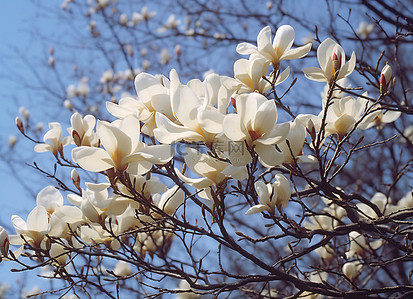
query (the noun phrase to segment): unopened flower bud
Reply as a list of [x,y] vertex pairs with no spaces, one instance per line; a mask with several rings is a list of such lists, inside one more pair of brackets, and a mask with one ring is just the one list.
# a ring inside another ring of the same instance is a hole
[[50,55],[53,55],[54,53],[54,47],[50,47],[49,52]]
[[2,256],[7,256],[9,249],[9,244],[8,235],[4,228],[0,226],[0,252]]
[[63,106],[67,109],[71,111],[73,110],[73,106],[72,102],[68,99],[67,99],[63,102]]
[[24,107],[23,106],[19,108],[19,112],[24,118],[24,119],[28,120],[30,115],[30,111]]
[[71,173],[71,178],[74,185],[78,190],[82,190],[80,188],[80,177],[76,169],[73,169]]
[[9,138],[9,145],[11,149],[14,147],[17,141],[17,137],[14,135],[10,135]]
[[41,122],[39,122],[36,127],[37,130],[41,132],[43,130],[44,124]]
[[175,54],[179,57],[181,54],[181,47],[178,43],[175,47]]
[[333,53],[332,60],[333,74],[340,70],[341,68],[341,53],[340,53],[337,48]]
[[126,14],[124,13],[123,12],[120,16],[120,17],[119,21],[122,26],[126,26],[127,22],[128,22],[128,18]]
[[272,1],[268,1],[267,4],[267,9],[270,10],[271,10],[271,9],[273,6],[273,2]]
[[313,121],[310,118],[307,123],[307,130],[309,133],[313,141],[314,140],[316,139],[316,132]]
[[55,65],[55,61],[53,56],[50,56],[48,60],[49,65],[52,67],[56,66]]
[[24,134],[24,126],[22,120],[21,121],[20,117],[16,117],[15,122],[17,127],[22,134]]
[[392,70],[391,68],[387,63],[383,68],[381,72],[380,79],[380,93],[382,94],[386,93],[390,84],[392,76]]

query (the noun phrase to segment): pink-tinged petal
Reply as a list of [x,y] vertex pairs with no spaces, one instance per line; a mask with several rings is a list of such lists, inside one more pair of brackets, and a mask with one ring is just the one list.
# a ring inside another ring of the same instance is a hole
[[200,134],[190,129],[176,124],[170,121],[167,117],[160,113],[156,113],[155,117],[157,128],[153,130],[155,138],[161,143],[168,144],[174,143],[181,140],[192,141],[194,142],[199,141],[203,141],[204,137]]
[[245,42],[237,45],[236,49],[237,53],[241,54],[242,55],[248,55],[254,53],[258,51],[257,47],[251,44]]
[[247,132],[242,122],[240,115],[236,114],[230,114],[225,116],[223,123],[223,131],[226,136],[233,141],[240,141],[244,140],[247,136]]
[[248,215],[250,215],[265,211],[271,212],[270,209],[271,208],[267,206],[262,204],[258,204],[248,209],[245,214]]
[[312,47],[312,44],[310,43],[308,44],[300,47],[294,48],[296,49],[291,49],[285,52],[284,53],[281,57],[280,59],[286,60],[297,59],[301,58],[307,55],[310,51]]
[[36,206],[29,214],[27,220],[27,226],[28,230],[39,232],[46,232],[48,229],[49,225],[48,218],[48,214],[46,210],[43,206]]
[[276,52],[274,49],[273,45],[271,43],[271,29],[269,26],[265,26],[259,33],[257,37],[257,47],[260,54],[264,56],[268,59],[272,61],[275,59],[278,59]]
[[198,126],[197,116],[198,110],[202,105],[198,98],[192,89],[185,85],[180,85],[176,91],[173,95],[172,102],[172,108],[175,115],[178,120],[185,126],[192,129],[196,129]]
[[53,152],[54,148],[51,144],[47,143],[40,143],[42,144],[38,144],[34,147],[34,151],[39,152],[45,152],[49,151]]
[[255,182],[254,186],[258,196],[261,203],[269,207],[270,205],[270,198],[267,186],[263,181],[259,181]]
[[274,38],[273,44],[273,48],[274,48],[278,56],[278,59],[281,60],[281,58],[285,52],[289,50],[292,46],[295,38],[295,33],[293,28],[289,25],[284,25],[279,27]]
[[218,134],[222,132],[223,130],[223,123],[225,116],[225,115],[220,112],[216,109],[214,108],[210,108],[212,109],[200,111],[198,114],[198,120],[200,125],[202,129],[210,133]]
[[268,168],[283,164],[284,157],[283,153],[279,152],[273,145],[268,145],[256,144],[254,150],[255,148],[255,152],[259,155],[259,159],[262,165]]
[[315,67],[310,67],[302,70],[308,79],[320,82],[328,82],[328,80],[325,75],[322,69]]
[[107,152],[101,148],[95,148],[82,146],[72,150],[72,160],[84,169],[89,171],[98,172],[106,170],[115,167],[115,165],[111,157],[108,152]]
[[63,198],[61,194],[55,187],[51,186],[47,186],[38,193],[36,201],[37,205],[45,207],[46,209],[49,213],[53,213],[56,209],[58,207],[62,206],[63,204]]
[[262,134],[269,133],[274,126],[276,122],[277,118],[277,111],[275,103],[273,100],[268,100],[261,105],[260,105],[256,113],[255,118],[252,123],[252,128],[255,132],[259,132]]
[[[317,49],[317,58],[319,62],[321,69],[325,70],[326,68],[327,62],[333,58],[330,56],[331,49],[337,45],[337,43],[333,40],[329,38],[328,38],[322,42]],[[330,52],[329,50],[330,48]]]

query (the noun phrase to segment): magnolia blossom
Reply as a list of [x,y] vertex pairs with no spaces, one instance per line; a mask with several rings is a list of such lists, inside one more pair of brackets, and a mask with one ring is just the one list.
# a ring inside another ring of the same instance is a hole
[[[246,142],[249,147],[254,148],[255,152],[259,155],[260,161],[266,166],[273,166],[281,164],[284,156],[283,154],[275,149],[274,145],[279,143],[285,139],[289,131],[289,123],[276,124],[277,118],[277,109],[274,101],[270,100],[258,93],[240,95],[236,99],[237,114],[230,114],[225,116],[223,123],[224,134],[232,141],[241,142]],[[249,153],[245,150],[242,159],[230,155],[229,158],[234,165],[239,166],[249,163],[251,160]]]
[[63,147],[70,142],[70,137],[65,137],[62,141],[62,130],[61,123],[53,122],[49,124],[50,130],[44,134],[44,143],[38,144],[33,148],[37,152],[44,152],[51,151],[57,160],[59,154],[63,157]]
[[72,150],[72,160],[77,163],[86,170],[96,172],[104,171],[113,168],[119,172],[125,171],[129,163],[136,162],[149,163],[147,171],[154,164],[164,164],[171,160],[173,156],[173,152],[170,146],[164,145],[159,145],[147,146],[139,140],[140,129],[138,120],[133,115],[120,120],[110,123],[102,121],[98,121],[97,128],[97,133],[102,145],[106,149],[92,147],[81,146]]
[[349,233],[349,246],[348,250],[345,254],[346,259],[349,259],[354,256],[359,257],[365,256],[364,255],[366,251],[370,251],[370,248],[374,250],[378,249],[382,244],[383,242],[381,239],[368,243],[366,238],[363,235],[356,231],[353,231]]
[[291,189],[289,181],[282,174],[278,174],[274,176],[276,180],[273,184],[266,184],[262,181],[257,181],[254,185],[256,191],[258,195],[259,199],[261,203],[253,206],[244,213],[248,215],[258,213],[264,211],[268,211],[272,216],[275,212],[275,206],[280,212],[282,207],[284,210],[287,206],[291,195]]
[[330,83],[334,76],[336,81],[342,79],[351,74],[355,67],[356,61],[356,56],[354,50],[350,59],[346,64],[345,59],[345,53],[342,47],[330,38],[326,38],[319,46],[317,50],[317,57],[321,68],[314,67],[304,68],[303,71],[306,77],[312,80],[322,82],[326,82]]
[[132,269],[131,265],[123,261],[119,261],[115,266],[113,273],[118,276],[127,276],[131,274],[132,274]]
[[83,118],[77,111],[71,116],[71,121],[72,127],[67,129],[72,138],[72,142],[78,146],[98,146],[98,139],[96,135],[93,130],[96,122],[95,116],[91,115],[87,115]]
[[107,101],[106,106],[109,112],[117,118],[122,119],[130,115],[136,115],[137,118],[144,123],[142,130],[143,133],[153,136],[153,129],[156,128],[155,117],[155,113],[158,112],[164,114],[169,119],[174,122],[176,122],[175,116],[173,115],[170,97],[170,82],[165,76],[158,77],[145,73],[141,73],[136,76],[134,83],[138,98],[126,97],[121,99],[118,105]]
[[179,78],[175,70],[172,70],[170,74],[171,84],[171,105],[176,121],[175,123],[165,115],[157,112],[155,118],[157,127],[154,131],[155,138],[162,143],[170,144],[182,140],[193,142],[201,141],[211,148],[217,135],[222,132],[223,126],[222,124],[229,101],[229,97],[230,91],[224,86],[233,86],[233,84],[225,82],[232,80],[231,79],[213,74],[208,75],[204,81],[196,80],[192,80],[186,85],[180,83]]
[[357,261],[353,261],[351,262],[345,262],[347,263],[343,264],[342,269],[343,274],[351,281],[352,281],[359,276],[363,267],[363,265],[361,262]]
[[192,148],[186,148],[185,153],[185,162],[189,169],[201,178],[191,178],[184,175],[177,169],[175,170],[179,178],[188,184],[198,189],[205,189],[198,195],[213,202],[213,199],[211,193],[211,188],[219,186],[225,182],[230,178],[233,178],[239,180],[244,180],[247,176],[247,172],[245,167],[236,167],[226,162],[214,158],[208,155],[203,154]]
[[141,256],[145,256],[147,252],[152,257],[154,253],[161,250],[165,252],[169,250],[171,243],[175,235],[168,230],[164,229],[159,229],[149,234],[141,232],[137,234],[136,240],[133,249],[138,252]]
[[8,255],[9,247],[9,241],[7,232],[5,231],[3,227],[0,226],[0,250],[1,256],[6,256]]
[[301,58],[308,54],[311,49],[311,43],[304,46],[293,49],[291,48],[294,42],[295,36],[294,29],[288,25],[284,25],[279,27],[275,35],[273,42],[271,42],[271,29],[268,25],[262,29],[258,35],[257,40],[257,47],[248,43],[242,43],[238,45],[236,50],[239,54],[244,55],[255,53],[258,53],[267,59],[272,62],[272,64],[278,68],[279,65],[282,60],[288,60]]
[[286,140],[281,142],[277,145],[283,154],[284,158],[283,163],[294,164],[294,160],[298,163],[302,162],[305,163],[314,163],[317,161],[315,157],[308,155],[303,155],[303,148],[307,133],[306,127],[304,123],[306,118],[300,115],[298,115],[294,121],[290,123],[290,129],[287,136],[286,135]]

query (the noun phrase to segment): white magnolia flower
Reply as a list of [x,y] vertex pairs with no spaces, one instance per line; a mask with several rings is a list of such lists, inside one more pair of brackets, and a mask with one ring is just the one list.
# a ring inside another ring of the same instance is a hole
[[62,130],[61,123],[53,122],[49,124],[50,130],[44,134],[44,143],[38,144],[33,148],[37,152],[44,152],[51,151],[57,160],[59,154],[63,157],[63,147],[67,145],[70,141],[69,135],[62,140]]
[[104,171],[113,168],[120,173],[127,169],[129,163],[136,162],[145,162],[151,164],[164,164],[170,161],[173,156],[173,152],[170,146],[164,145],[159,145],[147,146],[143,143],[139,141],[140,130],[138,121],[133,115],[120,120],[110,123],[103,121],[98,121],[97,128],[97,133],[102,145],[106,149],[100,148],[83,146],[73,149],[72,154],[73,161],[77,163],[86,170],[96,172]]
[[234,64],[234,77],[240,82],[240,86],[238,88],[238,93],[240,94],[244,93],[258,91],[256,92],[264,93],[270,89],[271,87],[270,83],[262,78],[266,76],[270,62],[260,55],[253,54],[247,59],[241,59],[237,60]]
[[289,181],[281,174],[277,174],[275,176],[276,182],[266,184],[262,181],[255,182],[254,186],[260,200],[260,204],[253,206],[247,210],[246,214],[248,215],[258,213],[263,211],[267,211],[274,216],[276,206],[279,211],[286,208],[288,204],[289,200],[291,196],[291,189]]
[[95,126],[96,120],[93,115],[87,115],[83,118],[77,111],[71,116],[71,125],[73,126],[67,129],[72,138],[72,143],[78,146],[97,146],[99,141],[96,135],[93,130]]
[[[338,80],[342,79],[351,74],[355,67],[356,61],[356,56],[354,50],[350,59],[346,64],[345,59],[345,53],[342,47],[330,38],[326,38],[319,46],[317,50],[317,57],[321,68],[311,67],[303,69],[306,77],[312,80],[322,82],[326,82],[330,83],[332,79]],[[336,76],[336,71],[338,73]]]
[[372,23],[368,24],[364,21],[360,23],[358,29],[357,27],[356,33],[363,39],[369,38],[368,37],[374,29],[374,24]]
[[171,108],[170,91],[170,82],[165,76],[155,76],[145,73],[139,73],[135,79],[135,87],[138,97],[137,99],[130,97],[125,97],[120,100],[118,104],[107,102],[106,106],[109,112],[117,118],[122,119],[130,115],[136,115],[137,118],[144,123],[142,128],[142,132],[150,136],[153,136],[153,129],[156,128],[155,115],[156,112],[162,113],[169,119],[176,123],[176,121]]
[[283,163],[293,164],[295,159],[297,163],[315,163],[316,161],[315,157],[308,155],[303,155],[303,148],[305,140],[306,140],[307,132],[305,124],[303,122],[307,119],[299,114],[294,121],[290,123],[290,129],[287,136],[286,135],[286,140],[281,142],[277,145],[283,154],[284,158]]
[[361,262],[357,261],[353,261],[351,262],[345,262],[347,263],[343,264],[342,269],[343,274],[351,281],[352,281],[359,276],[363,267],[363,265]]
[[170,76],[171,82],[171,106],[176,122],[174,122],[165,115],[157,112],[155,118],[157,127],[154,131],[154,135],[159,142],[169,144],[184,140],[190,142],[195,142],[202,141],[211,149],[218,133],[222,133],[222,122],[224,118],[229,101],[230,90],[224,86],[234,86],[230,83],[228,84],[224,83],[232,79],[214,74],[209,74],[203,82],[196,79],[189,81],[187,85],[181,84],[178,76],[175,70],[171,70]]
[[5,231],[3,227],[0,226],[0,252],[1,256],[5,256],[4,257],[8,255],[9,247],[9,241],[7,232]]
[[177,169],[175,168],[178,177],[186,183],[198,189],[206,189],[198,194],[200,196],[213,202],[213,199],[211,195],[211,187],[215,188],[223,183],[230,178],[233,178],[237,180],[244,180],[247,176],[247,172],[245,166],[236,167],[226,162],[214,158],[208,155],[201,153],[194,149],[187,147],[185,150],[185,163],[189,169],[201,178],[191,178],[184,175]]
[[[246,142],[249,147],[253,147],[255,151],[259,156],[261,162],[266,166],[272,166],[279,165],[283,161],[284,154],[275,149],[274,145],[279,143],[285,139],[289,131],[289,123],[276,124],[277,118],[277,110],[274,100],[269,100],[261,94],[255,93],[243,94],[236,98],[236,104],[237,114],[229,114],[225,116],[223,123],[224,134],[231,140],[237,142]],[[233,164],[237,166],[244,165],[250,162],[251,158],[247,150],[245,156],[238,161],[233,160],[235,157],[230,155],[229,158]]]
[[124,261],[119,261],[115,266],[113,273],[118,276],[127,276],[131,274],[132,274],[132,269],[131,265],[127,263]]
[[239,54],[244,55],[255,53],[258,53],[267,59],[272,62],[272,64],[278,68],[279,65],[282,60],[288,60],[301,58],[308,54],[311,49],[311,43],[304,46],[293,49],[291,48],[294,42],[295,36],[294,29],[288,25],[284,25],[279,27],[275,35],[273,42],[271,42],[271,29],[268,25],[262,29],[258,35],[257,40],[257,47],[248,43],[242,43],[238,45],[236,50]]

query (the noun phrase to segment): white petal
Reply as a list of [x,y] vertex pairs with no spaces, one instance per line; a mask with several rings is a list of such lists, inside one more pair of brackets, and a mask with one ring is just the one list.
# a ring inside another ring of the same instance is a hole
[[310,67],[302,70],[308,79],[320,82],[326,82],[328,81],[322,69],[315,67]]
[[246,137],[246,129],[242,123],[240,115],[236,114],[230,114],[225,116],[223,123],[223,129],[226,136],[230,139],[234,141],[240,141],[245,139]]
[[218,134],[222,132],[223,130],[223,122],[225,117],[226,116],[217,110],[217,109],[213,108],[215,109],[203,110],[198,113],[198,119],[199,123],[203,130],[204,130],[211,133]]
[[169,120],[167,117],[160,113],[156,113],[155,118],[157,127],[154,131],[154,135],[156,139],[160,142],[165,144],[169,144],[174,143],[181,140],[192,141],[203,141],[204,137],[200,134],[188,128],[181,126],[177,125]]
[[277,53],[279,59],[281,60],[282,55],[292,47],[295,37],[295,33],[293,28],[289,25],[284,25],[280,27],[279,27],[274,38],[273,45]]
[[311,49],[312,48],[312,44],[310,42],[309,44],[293,49],[291,49],[285,52],[284,53],[281,58],[281,59],[285,60],[298,59],[303,57],[307,55]]
[[257,52],[257,47],[245,42],[237,45],[236,49],[237,53],[241,54],[242,55],[247,55],[251,54],[255,52]]
[[267,133],[271,131],[275,124],[277,119],[277,112],[275,102],[272,100],[268,100],[262,104],[258,109],[252,124],[252,129],[256,132],[261,132],[261,134]]
[[265,211],[269,211],[270,213],[270,208],[267,206],[262,204],[258,204],[248,209],[245,214],[248,215],[254,214]]
[[111,157],[108,152],[100,148],[96,148],[81,146],[72,150],[72,160],[84,169],[89,171],[98,172],[106,170],[111,168],[115,166],[114,162],[113,162]]
[[63,205],[63,198],[61,194],[55,187],[51,186],[47,186],[38,193],[36,201],[37,205],[39,205],[45,207],[48,212],[53,213],[56,209],[58,207]]

